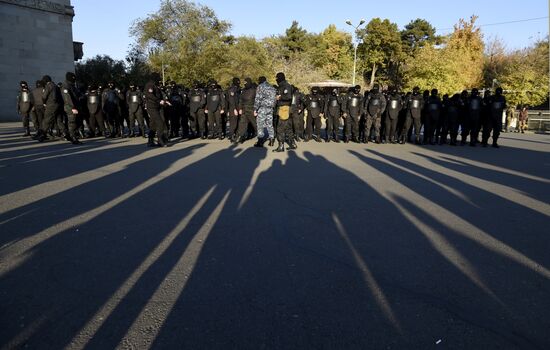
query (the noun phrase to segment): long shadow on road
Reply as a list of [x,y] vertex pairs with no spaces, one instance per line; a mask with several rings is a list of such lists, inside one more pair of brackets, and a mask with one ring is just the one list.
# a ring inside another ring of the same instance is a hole
[[[265,150],[230,148],[192,159],[200,144],[133,163],[125,169],[16,210],[1,227],[12,242],[0,251],[3,262],[0,269],[0,341],[6,346],[96,348],[132,347],[139,348],[428,348],[441,338],[453,348],[546,348],[550,343],[546,314],[548,278],[472,241],[415,202],[409,192],[385,193],[363,177],[373,173],[384,174],[401,186],[420,191],[426,202],[437,204],[466,215],[475,210],[443,190],[430,187],[397,168],[359,152],[352,155],[364,161],[364,173],[354,173],[310,152],[268,158]],[[474,216],[468,218],[472,225],[495,234],[487,220]],[[547,266],[547,258],[541,257],[533,247],[525,246],[522,251]],[[452,187],[457,183],[443,176],[435,179]],[[21,233],[20,229],[33,214],[32,226]],[[480,198],[466,188],[474,203]],[[519,249],[520,242],[508,240],[508,244]],[[420,173],[412,164],[399,164]],[[81,197],[95,197],[81,204]],[[45,208],[64,208],[53,213]]]

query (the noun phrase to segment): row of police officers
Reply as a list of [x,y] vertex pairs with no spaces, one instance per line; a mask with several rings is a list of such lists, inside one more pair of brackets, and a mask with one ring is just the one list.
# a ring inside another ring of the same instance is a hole
[[404,94],[392,88],[383,92],[376,83],[371,91],[362,92],[358,85],[344,91],[337,88],[324,89],[314,87],[305,95],[296,87],[287,82],[283,72],[276,75],[276,85],[272,86],[261,76],[257,84],[247,77],[243,86],[239,78],[234,78],[228,88],[223,90],[215,80],[210,80],[205,84],[195,81],[189,90],[173,82],[163,85],[159,75],[155,73],[142,89],[132,83],[125,92],[110,81],[105,87],[93,83],[83,92],[76,88],[76,75],[69,71],[63,84],[55,84],[47,74],[31,90],[26,82],[22,82],[17,100],[17,109],[22,118],[25,136],[30,136],[30,120],[36,129],[35,140],[44,141],[55,133],[78,145],[79,139],[90,137],[147,137],[149,146],[165,146],[170,139],[181,138],[223,139],[227,137],[233,142],[243,142],[255,136],[259,138],[257,147],[268,141],[273,146],[275,140],[295,148],[298,141],[401,143],[446,144],[457,145],[460,134],[460,144],[477,145],[481,132],[481,145],[486,146],[491,135],[493,147],[498,147],[498,139],[501,128],[502,113],[507,106],[501,88],[497,88],[494,95],[486,91],[483,97],[474,89],[450,96],[440,97],[437,89],[421,92],[416,86],[412,92]]

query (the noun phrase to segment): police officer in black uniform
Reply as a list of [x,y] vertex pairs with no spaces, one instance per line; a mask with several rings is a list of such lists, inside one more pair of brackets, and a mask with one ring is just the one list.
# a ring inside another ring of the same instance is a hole
[[189,92],[189,121],[192,137],[201,137],[202,139],[206,139],[206,120],[205,116],[206,94],[199,81],[194,81],[192,88]]
[[[42,97],[42,100],[44,104],[44,119],[40,131],[36,134],[36,138],[40,143],[47,139],[48,132],[53,126],[53,125],[59,121],[58,115],[60,115],[63,102],[60,91],[56,84],[54,83],[49,75],[45,75],[42,79],[44,86]],[[62,124],[57,126],[63,130],[64,130],[64,125]]]
[[254,115],[254,105],[256,94],[256,87],[251,78],[245,78],[245,83],[244,88],[241,92],[238,104],[239,114],[240,115],[238,133],[239,138],[238,141],[243,144],[247,138],[247,134],[249,125],[251,125],[255,134],[257,131],[256,119]]
[[486,121],[486,125],[484,125],[482,140],[483,140],[483,146],[486,147],[488,142],[489,137],[492,130],[492,147],[499,148],[498,141],[497,143],[502,127],[502,116],[503,112],[506,108],[506,100],[502,93],[503,93],[502,87],[498,87],[495,91],[495,95],[491,97],[489,101],[488,101],[490,112],[489,120]]
[[106,136],[105,127],[105,123],[103,113],[101,106],[101,93],[95,83],[90,84],[86,93],[86,97],[87,105],[89,116],[89,137]]
[[374,84],[373,88],[365,100],[364,105],[364,109],[366,113],[365,128],[363,132],[363,143],[368,143],[371,131],[371,127],[374,127],[374,136],[377,144],[381,142],[380,132],[381,126],[381,121],[382,113],[384,113],[386,106],[386,100],[384,96],[381,92],[378,84]]
[[72,143],[76,145],[81,143],[77,137],[77,116],[80,112],[81,108],[79,104],[79,93],[76,87],[76,75],[72,72],[66,72],[66,79],[62,86],[62,94],[64,105],[64,111],[67,115],[68,135]]
[[450,146],[456,146],[457,142],[457,137],[459,124],[459,120],[461,104],[460,95],[455,93],[452,97],[444,101],[443,106],[444,113],[442,114],[442,118],[444,115],[444,119],[439,144],[445,144],[447,139],[447,135],[450,134]]
[[117,92],[115,88],[114,82],[109,82],[106,89],[102,93],[102,109],[109,131],[109,137],[113,138],[117,136],[122,136],[119,123],[120,115],[120,99]]
[[470,137],[470,146],[475,147],[477,144],[479,135],[480,127],[480,118],[482,111],[483,106],[483,102],[480,96],[477,88],[473,88],[471,92],[467,105],[468,109],[468,126]]
[[145,127],[143,111],[143,96],[142,92],[138,89],[134,83],[131,83],[128,90],[126,94],[126,99],[128,107],[129,123],[128,125],[129,129],[129,137],[135,137],[135,124],[137,119],[139,129],[138,136],[146,137],[145,131]]
[[343,115],[344,119],[344,127],[345,131],[344,142],[348,143],[350,140],[357,143],[359,142],[359,136],[360,132],[359,127],[359,123],[361,116],[363,113],[363,96],[361,93],[361,89],[360,85],[356,85],[351,89],[347,95],[346,100],[344,104],[344,111]]
[[436,127],[438,125],[441,112],[442,108],[442,104],[441,100],[438,95],[438,89],[432,89],[431,93],[426,102],[425,109],[426,107],[425,133],[424,133],[423,144],[429,144],[434,145],[438,142],[435,137]]
[[324,115],[324,99],[320,92],[318,87],[313,87],[311,90],[311,94],[306,95],[304,99],[304,104],[307,111],[305,139],[306,143],[312,139],[312,135],[315,134],[314,140],[318,142],[322,142],[321,135],[321,127],[322,123],[321,119]]
[[414,87],[412,93],[405,102],[406,109],[406,118],[405,122],[404,127],[401,132],[400,141],[401,144],[405,144],[408,139],[408,133],[411,127],[414,126],[415,138],[415,143],[419,145],[420,141],[421,117],[424,104],[424,99],[420,92],[419,87]]
[[304,122],[303,113],[304,107],[303,102],[304,96],[296,86],[292,85],[292,97],[290,109],[290,116],[292,121],[293,133],[296,141],[302,140],[304,136]]
[[224,138],[222,126],[222,119],[221,115],[225,112],[225,102],[224,93],[218,85],[216,81],[212,79],[209,81],[207,94],[206,95],[206,107],[205,112],[208,117],[208,138],[211,139],[218,138],[222,141]]
[[[31,111],[33,107],[33,97],[26,81],[20,81],[20,90],[17,97],[17,113],[21,116],[23,125],[25,132],[22,136],[31,136],[30,129],[30,117]],[[37,121],[33,119],[33,124],[36,129],[37,126]]]
[[340,95],[337,88],[333,88],[330,94],[326,98],[324,113],[326,120],[326,142],[330,142],[332,140],[337,143],[340,142],[339,134],[340,118],[343,110],[344,100]]
[[31,114],[34,126],[37,133],[41,128],[44,116],[44,105],[42,99],[42,94],[44,89],[44,85],[41,80],[37,80],[35,84],[35,88],[31,91],[33,103],[33,106],[31,110]]
[[236,77],[233,77],[231,86],[225,91],[225,97],[227,104],[227,113],[229,121],[229,127],[228,136],[231,142],[236,142],[238,138],[239,116],[239,107],[238,109],[240,94],[241,94],[240,79]]
[[166,89],[166,94],[168,98],[169,104],[169,108],[165,107],[169,112],[167,113],[170,122],[169,137],[174,138],[179,137],[184,106],[184,98],[182,89],[177,85],[175,81],[171,81],[168,85]]
[[385,137],[387,142],[393,143],[397,143],[396,134],[398,119],[400,112],[403,107],[403,101],[400,93],[395,88],[391,88],[388,96],[388,100],[386,112],[385,127]]
[[278,147],[273,152],[284,152],[284,145],[285,139],[289,144],[289,149],[296,149],[292,125],[292,121],[290,118],[290,110],[292,102],[292,87],[286,80],[284,73],[280,72],[276,74],[277,90],[276,96],[278,121],[276,133],[278,143]]
[[[165,132],[165,122],[162,118],[161,113],[161,108],[165,103],[163,96],[158,84],[160,80],[160,75],[157,73],[153,73],[150,80],[145,84],[144,91],[145,101],[151,124],[148,136],[148,146],[152,147],[157,145],[161,147],[166,147],[168,142]],[[153,142],[156,134],[158,143]]]

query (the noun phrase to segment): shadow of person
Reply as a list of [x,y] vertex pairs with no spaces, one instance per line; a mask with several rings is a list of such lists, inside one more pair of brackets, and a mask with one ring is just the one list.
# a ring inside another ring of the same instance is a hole
[[[121,180],[139,176],[136,184],[87,207],[92,212],[99,205],[105,208],[75,227],[64,228],[25,251],[27,245],[20,246],[24,259],[0,277],[4,300],[0,338],[32,347],[161,348],[424,348],[432,345],[443,333],[450,343],[463,348],[526,346],[544,344],[544,325],[532,323],[543,315],[545,309],[522,311],[526,301],[516,301],[514,312],[535,328],[527,334],[496,300],[466,273],[479,268],[479,281],[485,282],[487,274],[454,240],[443,246],[434,244],[433,237],[448,238],[430,217],[413,210],[406,201],[386,195],[369,176],[381,177],[378,170],[367,167],[347,171],[342,159],[333,160],[305,151],[268,155],[264,149],[233,147],[215,152],[208,146],[181,160],[176,153],[162,160],[149,159],[124,171],[122,176],[108,175],[103,185],[120,186]],[[7,322],[23,315],[29,326],[22,331],[17,325]],[[97,183],[84,184],[79,190],[98,191]],[[154,174],[142,179],[138,174],[153,167]],[[82,210],[64,217],[86,216]],[[461,269],[459,262],[473,268],[469,270]],[[501,298],[507,293],[499,290],[494,294]],[[537,295],[536,303],[549,303]],[[347,161],[357,159],[346,153]],[[443,254],[452,248],[455,255]]]
[[[149,300],[193,236],[186,230],[193,230],[206,218],[218,199],[234,187],[246,187],[250,174],[265,155],[265,150],[250,150],[241,152],[233,147],[210,154],[201,149],[204,145],[191,145],[186,148],[169,152],[162,151],[153,157],[133,163],[121,171],[81,185],[20,209],[24,211],[35,210],[32,224],[23,233],[17,230],[27,218],[17,218],[5,223],[3,229],[11,238],[10,244],[1,249],[2,257],[10,257],[11,263],[3,267],[0,280],[6,305],[11,305],[2,315],[0,338],[13,344],[21,328],[7,321],[24,315],[30,329],[26,334],[25,344],[43,345],[43,339],[48,337],[51,348],[61,348],[75,340],[90,346],[115,347],[137,314]],[[97,336],[92,340],[79,332],[80,328],[93,331]],[[101,322],[93,314],[105,308],[110,309]],[[54,213],[44,208],[59,208]],[[193,216],[182,223],[191,211]],[[32,285],[45,286],[37,290]],[[197,203],[203,201],[200,208]]]
[[[487,344],[496,339],[483,340],[489,333],[497,334],[503,344],[512,343],[531,344],[520,336],[508,336],[509,324],[503,321],[493,328],[489,323],[501,317],[509,317],[503,306],[457,267],[457,262],[442,254],[395,204],[355,174],[340,167],[323,157],[307,152],[302,154],[289,152],[287,157],[277,157],[269,168],[260,173],[252,191],[243,205],[236,191],[232,193],[198,258],[179,296],[169,310],[160,330],[152,332],[153,348],[183,348],[312,348],[387,347],[422,347],[435,341],[424,330],[430,328],[437,334],[448,333],[448,317],[461,318],[456,326],[475,335],[468,340],[456,334],[451,337],[462,345]],[[460,299],[452,290],[460,290],[478,301],[474,303]],[[480,308],[491,315],[476,324]],[[136,332],[128,332],[126,340],[135,339]],[[231,224],[238,217],[238,225]]]

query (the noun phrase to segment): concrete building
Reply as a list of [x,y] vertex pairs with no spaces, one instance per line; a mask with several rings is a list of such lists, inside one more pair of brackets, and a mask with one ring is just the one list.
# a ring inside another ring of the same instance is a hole
[[46,74],[50,75],[55,82],[63,81],[66,71],[74,71],[75,53],[72,34],[72,22],[74,11],[69,0],[0,0],[0,121],[18,120],[19,117],[16,112],[16,98],[20,80],[28,81],[30,87],[34,87],[36,81]]

